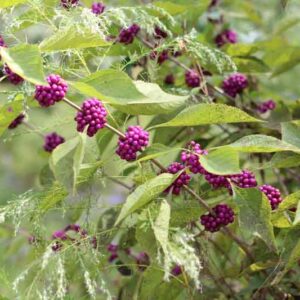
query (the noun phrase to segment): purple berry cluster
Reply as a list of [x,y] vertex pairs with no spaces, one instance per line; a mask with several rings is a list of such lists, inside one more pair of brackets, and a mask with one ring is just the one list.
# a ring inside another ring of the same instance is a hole
[[201,86],[200,85],[200,77],[197,71],[195,70],[190,70],[185,73],[185,81],[187,85],[188,86],[193,88]]
[[107,112],[101,101],[95,98],[91,98],[84,101],[81,107],[81,111],[78,112],[75,118],[75,119],[77,123],[77,131],[82,132],[83,132],[86,127],[88,125],[87,134],[90,138],[91,137],[95,135],[99,129],[104,128],[107,121],[106,120]]
[[58,75],[52,74],[47,77],[47,81],[49,85],[45,86],[41,85],[37,85],[36,87],[35,94],[35,98],[39,103],[40,105],[44,107],[48,107],[55,104],[57,102],[61,101],[65,96],[68,90],[68,84]]
[[52,152],[57,146],[65,142],[65,139],[61,136],[59,135],[55,132],[54,132],[45,136],[44,145],[44,150],[48,152]]
[[218,47],[222,47],[224,45],[228,43],[235,44],[237,41],[237,34],[235,31],[228,29],[222,32],[215,37],[215,42]]
[[158,53],[156,52],[158,51],[152,51],[150,54],[150,59],[155,60],[157,60],[157,62],[159,65],[163,64],[167,59],[168,61],[169,55],[168,50],[163,50],[162,52]]
[[137,35],[140,30],[140,26],[136,24],[134,24],[130,26],[131,27],[121,29],[120,33],[119,34],[118,40],[119,42],[124,44],[127,45],[132,43],[134,39]]
[[144,271],[147,267],[148,266],[150,265],[150,258],[146,252],[141,252],[135,257],[136,261],[137,265],[138,265],[138,269],[141,271]]
[[175,76],[173,74],[170,74],[166,75],[166,76],[164,80],[164,83],[167,85],[174,85],[175,81]]
[[234,213],[233,211],[228,205],[224,204],[218,204],[212,209],[213,213],[214,214],[210,213],[205,214],[200,217],[201,223],[205,228],[206,231],[215,232],[219,231],[221,227],[222,227],[234,222]]
[[26,114],[22,113],[20,114],[10,123],[8,127],[9,129],[13,129],[20,125],[23,121],[25,117],[25,115]]
[[273,210],[277,208],[280,203],[281,203],[283,199],[282,199],[280,191],[276,188],[270,185],[265,184],[260,187],[259,186],[260,191],[264,193],[267,197]]
[[61,0],[61,4],[64,8],[68,8],[77,6],[79,2],[79,0]]
[[226,176],[219,175],[213,174],[209,172],[205,171],[204,175],[205,179],[214,189],[223,188],[223,187],[229,189],[227,190],[231,190],[231,187],[229,182]]
[[273,100],[269,100],[264,102],[263,102],[257,106],[257,109],[259,113],[265,113],[269,111],[274,110],[276,108],[276,104]]
[[[182,187],[190,182],[191,178],[191,176],[184,171],[177,177],[177,179],[164,191],[167,193],[171,191],[172,191],[172,194],[177,195],[179,195]],[[168,172],[168,173],[175,174],[185,169],[184,165],[181,164],[177,162],[174,162],[167,168]]]
[[230,96],[234,98],[239,94],[243,92],[244,89],[248,87],[248,80],[246,76],[240,73],[235,73],[230,76],[223,81],[222,87],[225,93]]
[[228,176],[231,181],[236,185],[241,188],[250,188],[255,187],[257,186],[257,182],[254,174],[251,172],[247,170],[243,170],[240,174],[232,175]]
[[7,47],[7,46],[2,36],[0,34],[0,47]]
[[17,85],[23,82],[25,80],[22,77],[15,73],[9,68],[7,64],[5,64],[4,67],[4,74],[6,74],[8,79],[12,84]]
[[107,247],[107,251],[111,253],[111,254],[109,258],[109,262],[113,262],[114,260],[118,258],[118,253],[117,255],[118,249],[119,248],[117,244],[110,243]]
[[103,13],[105,9],[105,5],[101,2],[95,2],[92,4],[91,11],[92,9],[92,13],[96,14],[94,15],[99,15]]
[[206,155],[208,152],[205,150],[201,149],[201,145],[195,142],[196,141],[192,141],[188,143],[186,147],[187,147],[188,151],[183,151],[181,154],[181,161],[187,166],[188,166],[190,171],[195,174],[205,174],[205,170],[202,166],[199,161],[200,155]]
[[157,39],[164,39],[168,37],[168,34],[160,28],[156,26],[154,30],[154,37]]
[[138,150],[139,151],[143,151],[141,150],[148,145],[149,141],[149,133],[141,128],[140,126],[129,126],[125,134],[125,137],[120,137],[118,143],[118,147],[116,151],[117,154],[123,159],[128,161],[132,161],[136,159]]

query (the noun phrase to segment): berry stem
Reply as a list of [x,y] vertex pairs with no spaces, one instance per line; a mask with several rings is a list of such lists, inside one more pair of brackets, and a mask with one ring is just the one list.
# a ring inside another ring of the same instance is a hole
[[65,97],[64,96],[63,101],[72,107],[79,111],[83,110],[81,108],[81,107],[76,104],[70,100]]
[[120,131],[107,123],[105,125],[106,129],[107,128],[115,133],[119,136],[125,138],[125,134]]
[[24,121],[21,123],[29,129],[41,136],[44,140],[45,136],[44,134],[40,132],[40,130],[31,124],[30,124],[26,121]]

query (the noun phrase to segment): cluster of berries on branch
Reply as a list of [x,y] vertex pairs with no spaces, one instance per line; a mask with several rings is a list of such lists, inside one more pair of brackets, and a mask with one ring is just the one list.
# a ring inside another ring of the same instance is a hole
[[270,185],[264,184],[259,188],[261,192],[263,192],[267,197],[272,208],[272,210],[276,209],[283,199],[282,199],[280,191],[276,188]]
[[79,0],[61,0],[61,3],[62,7],[66,8],[66,9],[77,6],[79,4]]
[[7,64],[5,64],[4,67],[4,74],[6,74],[7,78],[12,84],[17,85],[23,82],[25,80],[22,77],[15,73],[9,68]]
[[25,115],[26,114],[22,113],[20,114],[9,124],[8,128],[10,129],[14,129],[20,125],[24,120],[25,119]]
[[268,100],[264,102],[263,102],[257,106],[257,108],[258,112],[262,114],[267,112],[270,111],[274,110],[276,107],[276,103],[272,100]]
[[140,30],[140,26],[136,24],[134,24],[126,28],[121,29],[121,30],[119,34],[118,41],[126,45],[131,44],[134,40],[135,36],[136,37]]
[[215,38],[215,42],[218,47],[222,47],[223,45],[228,44],[228,43],[233,44],[237,43],[237,33],[234,31],[230,29],[227,29],[217,35]]
[[65,139],[61,136],[59,135],[55,132],[48,134],[45,136],[44,143],[44,150],[48,152],[52,152],[57,146],[65,142]]
[[103,13],[105,9],[105,5],[101,2],[94,2],[92,5],[91,10],[95,15],[99,15]]
[[236,73],[231,75],[223,81],[222,87],[225,93],[230,96],[234,98],[239,94],[241,94],[248,86],[248,80],[246,76],[240,73]]

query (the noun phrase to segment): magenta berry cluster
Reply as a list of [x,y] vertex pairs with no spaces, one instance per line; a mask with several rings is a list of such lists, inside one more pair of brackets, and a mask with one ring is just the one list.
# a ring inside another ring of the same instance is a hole
[[177,276],[181,275],[182,273],[182,267],[178,266],[180,265],[176,265],[172,268],[171,273],[172,275],[176,277]]
[[116,151],[116,152],[120,157],[120,158],[128,161],[132,161],[136,159],[138,150],[139,151],[143,151],[141,150],[148,145],[149,141],[149,133],[139,126],[129,126],[126,132],[124,137],[120,137],[118,143],[118,147]]
[[269,201],[272,208],[272,210],[276,209],[283,199],[282,199],[280,191],[276,188],[270,185],[265,184],[260,187],[259,186],[260,191],[264,193],[267,197]]
[[229,43],[234,44],[237,42],[237,34],[235,31],[228,29],[226,29],[215,37],[215,42],[218,47],[222,47],[224,45]]
[[231,181],[236,185],[241,188],[250,188],[255,187],[257,186],[257,182],[254,174],[251,172],[247,170],[243,170],[240,174],[232,175],[228,176]]
[[181,154],[181,161],[187,166],[188,166],[190,171],[195,174],[205,174],[205,170],[202,166],[199,161],[200,155],[206,155],[208,151],[201,149],[201,145],[195,142],[196,141],[192,141],[188,143],[186,147],[187,147],[188,151],[183,151]]
[[25,117],[25,115],[26,114],[22,113],[20,114],[10,123],[8,127],[9,129],[13,129],[20,125],[23,121]]
[[61,0],[61,4],[64,8],[68,8],[77,6],[79,2],[79,0]]
[[187,85],[188,86],[193,88],[201,86],[200,85],[200,77],[197,71],[195,70],[190,70],[185,73],[185,81]]
[[44,107],[48,107],[55,104],[57,102],[61,101],[65,96],[68,90],[68,84],[58,75],[52,74],[47,77],[48,86],[41,85],[37,85],[36,88],[34,97],[38,101],[40,105]]
[[228,205],[224,204],[219,204],[212,208],[212,213],[208,213],[203,215],[200,217],[201,223],[205,228],[206,231],[215,232],[220,230],[220,228],[234,222],[234,213],[233,211]]
[[173,74],[170,74],[166,75],[166,76],[164,80],[164,83],[167,85],[174,85],[175,81],[175,76]]
[[265,113],[269,111],[274,110],[276,108],[276,104],[273,100],[269,100],[264,102],[263,102],[257,106],[257,109],[259,113]]
[[65,139],[61,136],[59,135],[55,132],[54,132],[45,136],[44,145],[44,150],[48,152],[52,152],[57,146],[65,142]]
[[7,47],[7,46],[2,36],[0,34],[0,47]]
[[107,112],[101,101],[95,98],[91,98],[84,101],[81,107],[81,109],[77,114],[75,118],[75,119],[77,123],[77,131],[82,132],[83,132],[86,127],[88,127],[87,132],[87,136],[91,137],[95,135],[99,129],[101,129],[106,126],[105,125],[107,121],[106,119],[107,113]]
[[[191,178],[191,176],[184,171],[177,177],[177,179],[164,191],[167,193],[171,191],[173,195],[179,195],[182,187],[190,182]],[[184,165],[181,164],[177,162],[173,162],[167,169],[168,173],[175,174],[185,169]]]
[[99,15],[103,13],[105,9],[105,5],[101,2],[94,2],[92,5],[91,9],[92,13],[96,14],[94,15]]
[[154,30],[154,36],[156,39],[160,39],[167,38],[168,36],[168,34],[160,28],[156,26]]
[[150,53],[150,59],[155,60],[157,60],[157,62],[159,65],[163,64],[167,59],[168,61],[169,55],[168,50],[163,50],[163,51],[159,53],[155,50]]
[[235,73],[230,76],[223,81],[222,87],[225,93],[230,96],[234,98],[239,94],[243,92],[244,89],[248,87],[248,80],[246,76],[240,73]]
[[138,266],[138,268],[140,271],[144,271],[147,267],[148,266],[150,265],[150,258],[146,252],[140,252],[136,257],[136,262]]
[[214,189],[223,188],[223,187],[229,189],[230,191],[231,187],[230,184],[226,176],[213,174],[209,172],[205,171],[204,175],[205,179]]
[[127,45],[132,43],[134,39],[137,35],[140,30],[140,26],[136,24],[134,24],[130,26],[131,27],[121,29],[120,33],[119,34],[118,40],[119,42],[124,44]]
[[7,76],[7,78],[12,84],[17,85],[23,82],[25,80],[22,77],[15,73],[9,68],[7,64],[5,64],[4,67],[4,74],[8,75]]

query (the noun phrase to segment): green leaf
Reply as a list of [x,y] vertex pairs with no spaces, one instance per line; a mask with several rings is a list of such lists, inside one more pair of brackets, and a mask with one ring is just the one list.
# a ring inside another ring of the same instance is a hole
[[271,215],[271,220],[274,227],[281,228],[287,228],[292,227],[292,223],[291,220],[286,212],[280,212],[276,211],[275,213]]
[[234,63],[236,64],[237,68],[240,72],[249,73],[263,73],[268,72],[271,70],[270,69],[262,60],[252,56],[253,57],[248,56],[250,57],[239,57],[233,58]]
[[203,167],[209,172],[213,173],[214,174],[222,175],[237,174],[241,172],[241,170],[239,166],[239,156],[237,151],[231,148],[227,148],[225,147],[220,149],[214,150],[210,152],[206,155],[201,155],[200,158],[200,162]]
[[285,199],[281,202],[276,210],[277,211],[281,211],[288,210],[288,209],[297,207],[297,205],[300,199],[300,191],[298,191],[296,192],[291,194],[284,198]]
[[127,216],[145,205],[160,195],[165,189],[171,185],[173,181],[177,178],[177,174],[174,175],[172,174],[163,173],[139,186],[136,189],[133,193],[129,195],[121,210],[120,214],[116,222],[116,225],[120,223]]
[[281,123],[282,136],[282,140],[286,142],[299,148],[300,148],[300,126],[297,125],[290,122],[285,122],[287,123]]
[[274,34],[281,34],[288,30],[294,26],[299,24],[300,20],[300,18],[298,17],[292,17],[288,16],[290,17],[284,19],[278,23],[274,31]]
[[275,154],[274,155],[270,162],[271,166],[275,167],[276,168],[288,168],[295,167],[300,165],[300,154],[289,152],[279,152]]
[[0,8],[5,8],[21,4],[27,2],[27,0],[1,0],[0,3]]
[[162,144],[156,143],[154,143],[145,149],[141,155],[139,156],[138,161],[145,161],[162,156],[163,156],[175,151],[180,151],[180,148],[171,148]]
[[258,45],[254,44],[244,44],[238,43],[236,44],[227,44],[224,48],[227,54],[233,57],[235,56],[239,57],[240,56],[248,56],[253,54],[257,52],[259,49]]
[[162,127],[167,127],[190,126],[194,126],[212,124],[234,123],[253,122],[261,122],[261,121],[252,117],[246,113],[237,108],[222,104],[198,104],[189,107],[180,112],[176,117],[165,123],[156,125],[151,128]]
[[188,9],[188,7],[184,5],[180,5],[173,2],[166,2],[156,1],[158,2],[154,2],[154,5],[165,10],[166,11],[171,15],[176,15],[180,14],[184,12]]
[[148,115],[169,113],[174,110],[183,105],[187,97],[168,94],[161,90],[159,86],[156,84],[139,81],[134,82],[123,72],[116,70],[109,69],[99,71],[78,82],[74,82],[70,83],[74,88],[86,95],[97,98],[115,107],[120,111],[131,114],[143,114]]
[[78,185],[86,182],[90,180],[91,180],[95,173],[103,164],[103,162],[101,161],[96,161],[98,162],[82,164],[80,166],[79,173],[77,177],[76,185]]
[[42,215],[44,214],[50,209],[62,201],[66,198],[68,194],[64,186],[63,186],[58,182],[54,182],[52,186],[46,192],[41,195],[40,200],[38,207],[39,210]]
[[13,102],[11,102],[7,103],[0,108],[0,136],[6,131],[10,123],[22,112],[23,108],[23,97],[19,94]]
[[264,135],[257,134],[253,135],[246,136],[229,145],[218,147],[219,148],[226,147],[230,147],[236,150],[241,152],[252,153],[266,153],[273,152],[288,151],[292,151],[300,154],[300,149],[283,141],[277,139],[273,137]]
[[172,208],[171,212],[170,225],[173,226],[184,226],[190,223],[191,222],[199,220],[199,216],[200,217],[202,213],[206,212],[197,202],[190,200],[192,201],[186,201],[178,203],[172,203]]
[[83,161],[85,151],[86,135],[84,134],[79,134],[79,142],[76,148],[76,149],[74,156],[73,173],[74,174],[73,181],[73,191],[75,194],[76,185],[80,172],[80,168]]
[[26,80],[34,84],[46,85],[44,72],[43,71],[43,63],[40,52],[37,45],[33,45],[25,44],[21,44],[15,47],[7,48],[0,48],[0,54],[3,60],[10,68],[14,72]]
[[159,213],[153,225],[153,229],[156,239],[159,243],[166,254],[168,252],[167,248],[168,240],[168,236],[170,217],[171,210],[170,206],[166,200],[162,200],[160,207]]
[[238,217],[240,226],[243,231],[248,232],[250,231],[254,236],[258,236],[265,242],[267,247],[272,251],[276,251],[276,247],[274,234],[272,225],[271,220],[271,207],[268,200],[264,194],[257,189],[253,188],[241,189],[234,186],[233,188],[234,192],[234,201],[239,209]]
[[96,47],[106,47],[111,44],[107,42],[100,37],[99,33],[93,33],[90,29],[86,28],[79,28],[76,26],[71,26],[66,28],[65,28],[58,31],[53,35],[43,41],[40,45],[40,51],[45,52],[60,51],[72,49],[80,49]]

